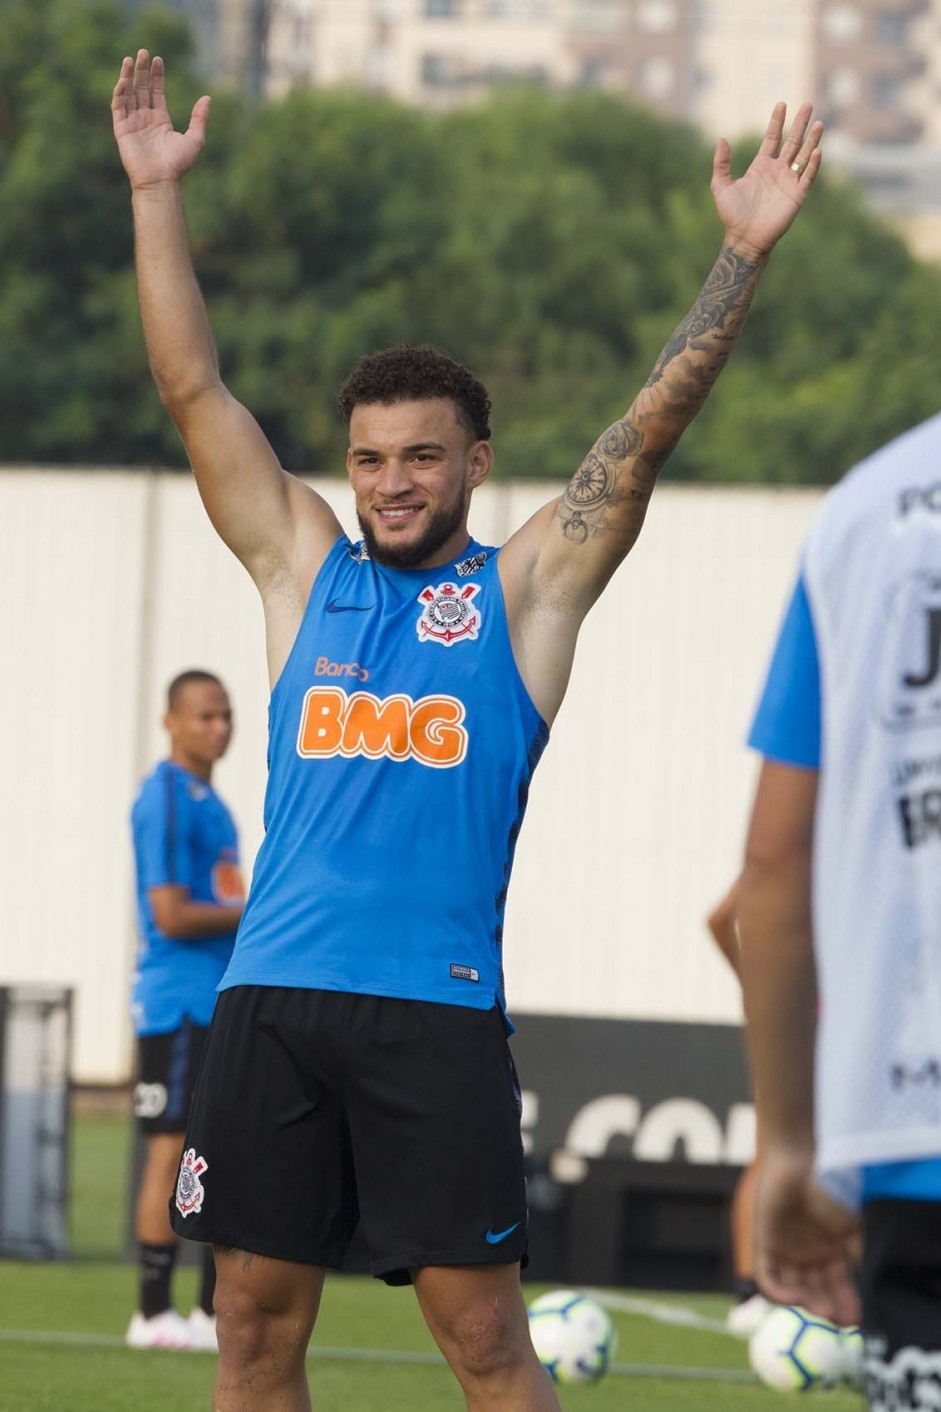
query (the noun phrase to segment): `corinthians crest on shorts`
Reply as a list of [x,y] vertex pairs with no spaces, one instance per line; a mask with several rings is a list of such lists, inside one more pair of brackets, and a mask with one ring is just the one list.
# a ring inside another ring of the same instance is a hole
[[194,1148],[190,1148],[184,1154],[181,1165],[176,1189],[175,1202],[177,1208],[184,1217],[201,1210],[204,1198],[204,1188],[199,1178],[208,1168],[208,1164],[202,1156],[197,1157]]
[[417,598],[423,606],[421,614],[417,622],[417,633],[420,641],[436,641],[447,647],[459,641],[477,639],[481,620],[481,614],[472,601],[481,589],[478,584],[468,583],[459,588],[455,583],[447,582],[434,587],[426,586]]

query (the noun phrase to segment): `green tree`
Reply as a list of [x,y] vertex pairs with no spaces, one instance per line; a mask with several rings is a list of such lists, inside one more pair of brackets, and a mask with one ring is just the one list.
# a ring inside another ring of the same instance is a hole
[[[600,429],[622,413],[706,276],[722,237],[708,189],[712,151],[694,131],[611,95],[519,89],[481,106],[438,115],[351,92],[302,92],[256,108],[232,92],[216,95],[207,149],[185,189],[195,259],[230,387],[256,414],[288,468],[305,471],[342,471],[346,438],[334,410],[335,391],[360,353],[400,341],[438,343],[474,368],[491,389],[499,476],[569,476]],[[182,122],[198,92],[188,33],[179,15],[156,8],[131,23],[118,0],[6,0],[0,26],[0,458],[75,463],[183,463],[182,449],[149,380],[135,299],[128,192],[110,137],[108,99],[122,54],[145,45],[168,59],[170,111]],[[854,188],[825,174],[807,208],[776,252],[735,358],[665,471],[674,480],[827,483],[867,451],[936,409],[934,332],[941,317],[941,277],[868,213]],[[751,141],[735,153],[741,171],[755,148]]]
[[160,47],[180,73],[181,97],[189,90],[189,32],[181,21],[159,10],[143,17],[132,35],[118,0],[14,0],[0,27],[4,74],[10,81],[0,140],[0,262],[5,274],[0,295],[0,457],[8,459],[110,462],[151,457],[166,444],[165,419],[148,381],[130,268],[131,232],[126,183],[115,163],[107,101],[122,53],[139,38]]

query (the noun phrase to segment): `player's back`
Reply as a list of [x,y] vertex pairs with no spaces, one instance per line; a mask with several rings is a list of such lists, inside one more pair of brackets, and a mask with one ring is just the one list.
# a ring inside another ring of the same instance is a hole
[[802,567],[819,658],[821,715],[821,771],[815,831],[814,927],[823,1003],[818,1048],[818,1076],[820,1164],[823,1169],[935,1152],[941,1114],[941,557],[941,417],[936,417],[877,452],[831,491],[808,539]]

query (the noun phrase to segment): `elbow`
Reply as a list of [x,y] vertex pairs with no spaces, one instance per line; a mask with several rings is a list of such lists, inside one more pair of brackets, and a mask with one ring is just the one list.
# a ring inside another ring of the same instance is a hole
[[183,916],[180,910],[171,906],[152,906],[154,922],[163,936],[171,940],[185,940],[186,932]]
[[191,410],[210,389],[216,385],[217,379],[210,376],[181,378],[165,378],[154,372],[153,377],[156,389],[161,402],[173,421],[180,427],[185,423]]
[[175,383],[163,379],[152,369],[152,377],[160,400],[165,409],[172,414],[174,407],[182,400],[180,391]]
[[802,848],[766,848],[746,845],[741,878],[741,901],[746,910],[756,892],[764,895],[767,889],[803,889],[808,887],[812,869],[812,857],[810,851]]
[[813,855],[814,832],[812,815],[804,819],[784,819],[777,817],[771,812],[765,810],[754,815],[746,838],[742,874],[743,888],[756,873],[763,876],[787,874],[810,867]]
[[158,387],[161,401],[187,451],[192,464],[193,456],[192,447],[205,437],[207,428],[212,426],[214,414],[220,405],[217,395],[226,396],[226,391],[219,380],[208,379],[167,387]]
[[184,939],[185,935],[182,925],[178,920],[164,917],[157,916],[155,919],[157,926],[164,937],[170,940],[180,940]]
[[164,937],[174,940],[184,939],[188,936],[187,917],[187,905],[190,899],[188,889],[177,885],[165,885],[149,889],[148,897],[152,919],[156,927]]

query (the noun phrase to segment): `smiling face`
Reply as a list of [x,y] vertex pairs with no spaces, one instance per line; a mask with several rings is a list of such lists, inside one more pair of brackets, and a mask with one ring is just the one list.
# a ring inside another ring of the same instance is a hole
[[347,464],[361,530],[372,559],[396,568],[434,567],[456,558],[468,543],[467,517],[471,491],[485,479],[492,465],[492,452],[487,441],[476,441],[458,416],[456,405],[449,397],[387,404],[358,404],[350,416],[350,446]]

